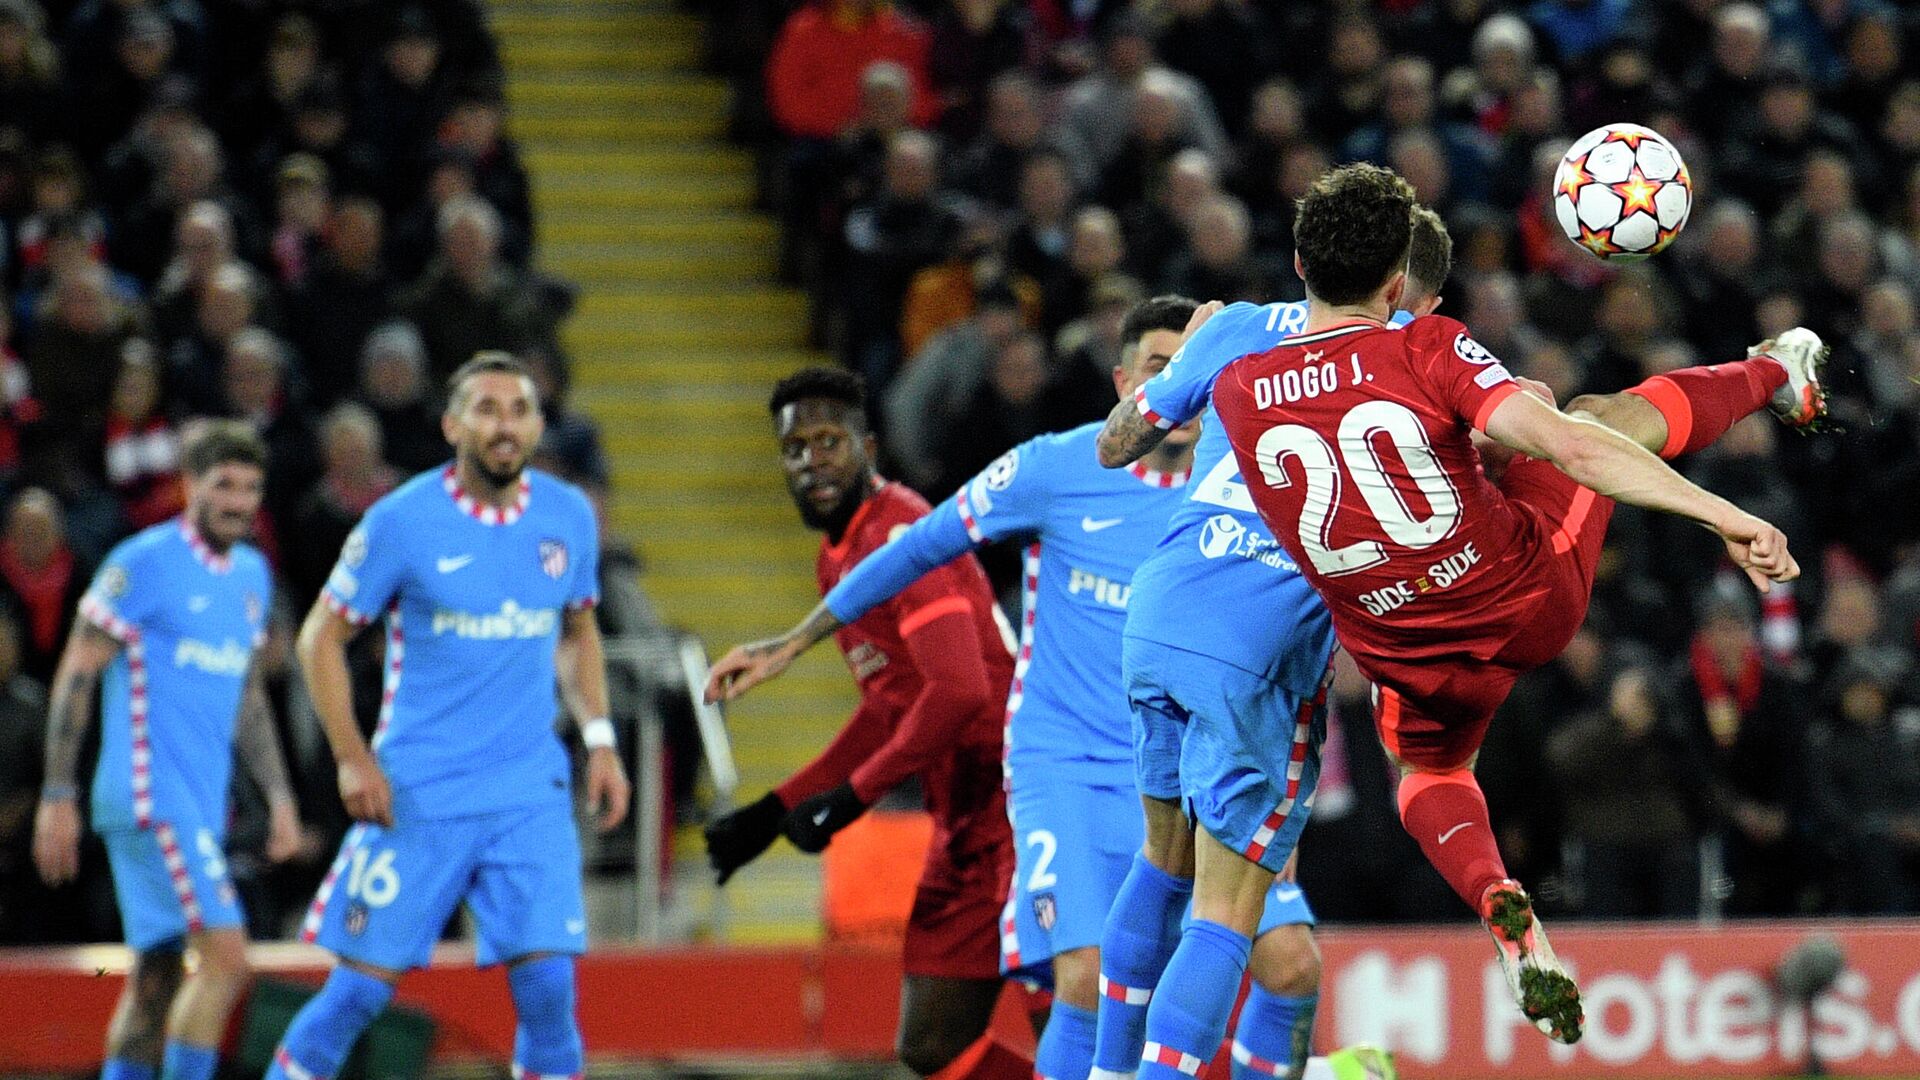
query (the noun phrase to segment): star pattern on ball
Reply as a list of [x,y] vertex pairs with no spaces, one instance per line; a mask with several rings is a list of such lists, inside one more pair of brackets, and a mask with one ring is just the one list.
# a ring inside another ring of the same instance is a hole
[[1560,193],[1564,194],[1577,204],[1580,190],[1595,181],[1591,174],[1586,171],[1583,159],[1580,163],[1569,162],[1559,188]]
[[1607,258],[1621,250],[1603,233],[1597,232],[1582,224],[1578,227],[1580,235],[1576,242],[1600,258]]
[[1661,186],[1646,179],[1636,166],[1630,173],[1628,179],[1622,182],[1608,185],[1613,192],[1620,196],[1623,202],[1622,217],[1639,210],[1652,214],[1656,213],[1653,199]]
[[1623,143],[1633,150],[1637,151],[1641,142],[1648,138],[1650,133],[1642,130],[1627,129],[1623,128],[1615,131],[1609,135],[1608,140]]

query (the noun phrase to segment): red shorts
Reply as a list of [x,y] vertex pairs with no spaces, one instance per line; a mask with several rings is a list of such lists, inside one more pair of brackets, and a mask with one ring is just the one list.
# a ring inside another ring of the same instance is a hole
[[1556,658],[1583,623],[1614,503],[1577,484],[1548,462],[1516,456],[1497,486],[1518,509],[1533,519],[1530,557],[1518,562],[1513,572],[1523,577],[1527,600],[1512,613],[1503,645],[1487,661],[1465,656],[1402,661],[1386,657],[1355,657],[1375,682],[1375,720],[1383,746],[1399,759],[1425,768],[1446,769],[1464,766],[1479,749],[1491,718],[1519,676]]
[[998,978],[1000,974],[1000,918],[1014,870],[1014,851],[997,753],[982,767],[953,767],[970,756],[957,754],[948,767],[923,776],[936,827],[908,921],[903,956],[906,974],[945,978]]

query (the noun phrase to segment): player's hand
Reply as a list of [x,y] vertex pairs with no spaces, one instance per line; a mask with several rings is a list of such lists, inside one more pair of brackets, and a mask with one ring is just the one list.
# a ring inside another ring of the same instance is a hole
[[390,827],[393,823],[392,810],[392,792],[388,781],[372,754],[364,754],[359,759],[340,762],[337,771],[337,785],[345,808],[354,820]]
[[588,811],[599,814],[598,827],[601,832],[607,832],[617,827],[627,815],[631,801],[631,786],[617,751],[612,747],[601,746],[594,749],[588,754],[587,799]]
[[1183,344],[1188,340],[1209,320],[1226,306],[1224,302],[1217,300],[1213,300],[1200,305],[1196,309],[1182,333],[1181,340]]
[[786,817],[781,829],[795,846],[808,853],[818,853],[824,850],[833,835],[859,817],[868,808],[858,797],[849,783],[802,802]]
[[711,668],[704,693],[706,703],[735,700],[756,686],[777,677],[785,671],[799,653],[785,637],[762,640],[735,647]]
[[1759,518],[1743,513],[1717,528],[1731,558],[1746,574],[1760,592],[1769,592],[1772,583],[1791,581],[1799,576],[1800,568],[1788,549],[1787,540],[1781,531]]
[[304,835],[295,804],[291,799],[277,799],[269,804],[269,825],[264,854],[272,863],[284,863],[299,854],[304,844]]
[[1531,394],[1557,409],[1559,405],[1553,390],[1548,384],[1534,379],[1516,376],[1514,381],[1520,386],[1523,391]]
[[782,819],[786,816],[786,807],[775,792],[769,792],[761,799],[710,824],[704,830],[709,859],[717,875],[716,885],[724,885],[735,872],[759,856],[780,835]]
[[76,878],[79,867],[79,845],[81,828],[76,797],[40,801],[36,812],[33,842],[33,857],[43,881],[50,886],[58,886]]

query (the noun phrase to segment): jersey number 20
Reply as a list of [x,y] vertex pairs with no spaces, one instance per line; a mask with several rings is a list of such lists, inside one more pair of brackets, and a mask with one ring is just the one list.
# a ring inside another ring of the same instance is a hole
[[[1389,555],[1380,540],[1361,540],[1335,548],[1330,546],[1332,522],[1342,502],[1342,460],[1376,522],[1394,544],[1410,550],[1424,549],[1449,537],[1459,525],[1461,498],[1437,460],[1418,416],[1398,402],[1375,400],[1356,405],[1341,418],[1337,431],[1338,450],[1314,429],[1298,424],[1278,425],[1263,433],[1255,446],[1264,482],[1277,489],[1293,486],[1284,466],[1286,457],[1295,457],[1304,473],[1307,487],[1298,526],[1301,544],[1316,571],[1329,577],[1358,572],[1387,561]],[[1416,488],[1432,509],[1431,516],[1419,521],[1389,477],[1374,440],[1383,436],[1392,443]]]

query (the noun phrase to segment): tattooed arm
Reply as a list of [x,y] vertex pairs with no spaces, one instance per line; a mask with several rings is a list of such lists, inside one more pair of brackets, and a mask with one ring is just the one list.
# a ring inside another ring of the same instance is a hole
[[261,663],[256,654],[243,694],[236,736],[236,744],[251,776],[262,792],[269,809],[269,828],[265,852],[270,861],[282,862],[296,855],[301,843],[301,827],[271,703],[267,695]]
[[1111,412],[1097,440],[1098,457],[1102,467],[1119,468],[1135,462],[1158,446],[1169,432],[1154,425],[1143,415],[1132,397],[1122,399]]
[[823,600],[799,625],[779,636],[737,646],[712,667],[705,692],[706,701],[733,700],[759,684],[779,676],[800,655],[819,641],[843,626]]
[[34,859],[44,881],[56,886],[74,878],[78,871],[80,831],[78,762],[87,730],[93,725],[101,674],[121,649],[120,642],[85,617],[76,620],[56,672],[49,708],[42,791],[35,822]]

